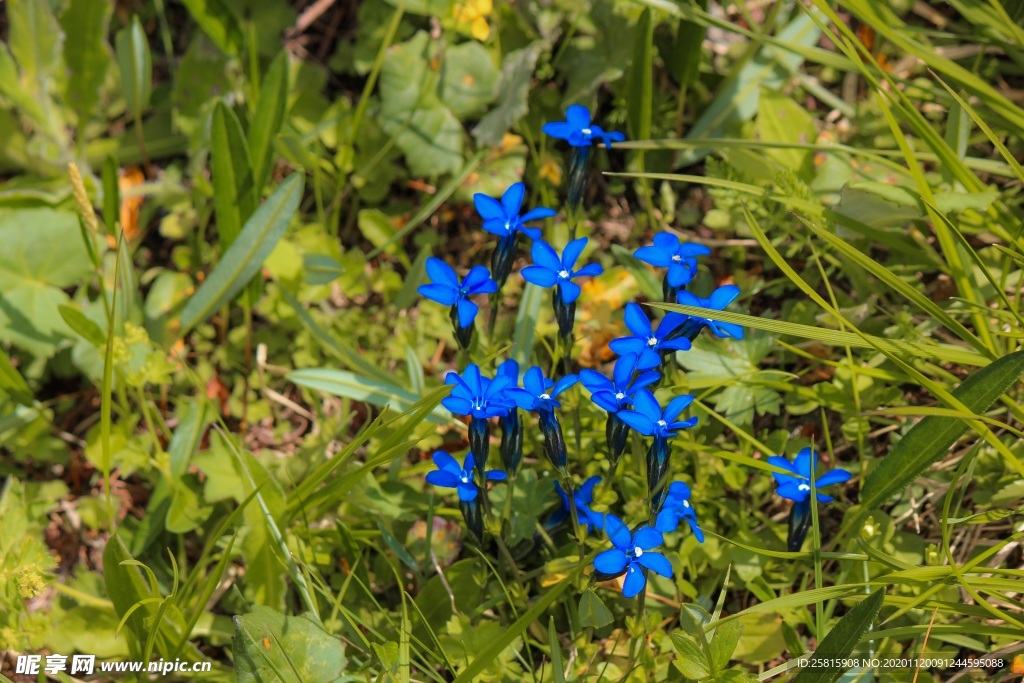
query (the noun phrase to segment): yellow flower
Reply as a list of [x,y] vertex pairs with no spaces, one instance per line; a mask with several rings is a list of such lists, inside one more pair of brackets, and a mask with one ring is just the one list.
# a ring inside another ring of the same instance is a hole
[[465,0],[455,4],[452,9],[452,15],[458,30],[469,33],[475,40],[485,41],[490,35],[490,28],[486,19],[493,11],[492,0]]
[[38,566],[34,564],[28,564],[20,569],[18,577],[18,589],[22,598],[27,599],[33,598],[41,594],[46,585]]

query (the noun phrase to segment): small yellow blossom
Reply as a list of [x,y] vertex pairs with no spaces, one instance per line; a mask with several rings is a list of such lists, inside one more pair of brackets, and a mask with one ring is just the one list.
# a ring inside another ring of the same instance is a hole
[[490,36],[490,27],[486,19],[493,11],[493,5],[492,0],[464,0],[454,4],[452,8],[452,14],[457,30],[467,33],[477,40],[482,42]]

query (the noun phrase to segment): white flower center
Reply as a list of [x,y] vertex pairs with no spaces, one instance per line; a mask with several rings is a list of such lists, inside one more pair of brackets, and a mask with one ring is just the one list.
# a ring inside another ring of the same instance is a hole
[[476,410],[482,410],[485,408],[485,404],[480,401],[478,401],[473,404],[473,408]]
[[580,132],[585,135],[591,135],[592,131],[590,128],[582,128]]
[[460,478],[462,483],[469,483],[471,479],[469,475],[468,474],[464,472]]
[[681,256],[677,254],[678,255],[673,255],[671,258],[672,261],[677,262],[677,263],[682,261]]
[[543,400],[548,400],[552,397],[549,394],[545,393],[542,394],[538,397]]
[[657,423],[657,425],[661,427],[665,427],[667,426],[667,422],[664,420],[659,420]]
[[621,399],[625,398],[625,394],[622,392],[617,392],[619,393],[615,394],[615,398],[618,400],[623,400]]
[[687,499],[683,501],[683,506],[687,508],[691,507],[690,506],[690,504]]
[[565,279],[569,278],[569,274],[570,275],[568,271],[563,269],[563,270],[559,271],[558,275],[561,279]]
[[511,227],[510,225],[510,221],[506,221],[504,227],[506,231],[510,231]]
[[654,347],[658,344],[658,340],[657,338],[652,336],[648,339],[647,343],[649,347]]
[[810,486],[806,484],[799,484],[798,486],[798,490],[801,491],[810,491]]
[[638,546],[634,548],[634,555],[637,559],[643,555],[643,549]]

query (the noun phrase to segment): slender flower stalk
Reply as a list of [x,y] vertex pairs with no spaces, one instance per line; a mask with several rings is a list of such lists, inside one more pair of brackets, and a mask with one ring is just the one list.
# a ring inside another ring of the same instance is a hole
[[647,479],[650,498],[652,519],[658,514],[666,494],[664,479],[669,470],[670,452],[669,439],[681,430],[691,428],[696,425],[698,420],[695,416],[685,420],[677,420],[680,415],[694,400],[693,395],[682,395],[671,400],[663,411],[655,396],[646,389],[639,389],[633,397],[633,409],[619,411],[620,418],[639,433],[653,437],[647,456]]
[[555,409],[562,406],[556,397],[578,381],[577,375],[566,375],[556,382],[543,376],[543,372],[539,367],[533,366],[524,373],[523,389],[511,388],[506,392],[521,409],[538,412],[541,429],[545,438],[546,453],[553,467],[564,477],[567,473],[567,450],[560,424],[555,414]]
[[[521,464],[523,445],[523,431],[521,418],[518,406],[513,405],[504,416],[499,418],[502,434],[500,448],[502,462],[506,472],[514,479],[517,475]],[[519,381],[519,365],[515,360],[509,359],[500,364],[497,370],[497,375],[511,378],[509,389],[518,387]]]
[[[770,464],[792,472],[792,476],[773,472],[773,476],[778,486],[776,491],[781,497],[794,501],[790,512],[787,545],[790,552],[798,552],[802,546],[811,523],[811,491],[810,480],[816,468],[817,452],[811,448],[803,448],[792,462],[783,456],[771,456],[766,460]],[[836,468],[814,479],[815,489],[819,490],[823,487],[844,482],[851,478],[851,474],[845,470]],[[816,493],[817,502],[828,503],[834,500],[832,496]]]

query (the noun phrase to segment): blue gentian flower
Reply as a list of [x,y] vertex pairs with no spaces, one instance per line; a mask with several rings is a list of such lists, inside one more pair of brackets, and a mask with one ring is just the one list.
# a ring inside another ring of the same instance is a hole
[[[523,430],[518,407],[514,406],[500,419],[502,433],[500,452],[505,469],[513,478],[518,471],[521,462],[523,446]],[[510,386],[505,389],[506,397],[512,388],[518,388],[519,380],[519,364],[513,359],[508,359],[498,366],[496,376],[508,376],[511,380]]]
[[709,255],[711,250],[702,245],[681,242],[677,236],[668,232],[661,232],[653,237],[653,244],[639,248],[633,253],[638,259],[654,266],[667,269],[663,284],[664,299],[668,302],[675,302],[679,289],[689,284],[694,278],[697,272],[697,257]]
[[595,263],[587,264],[578,270],[574,270],[575,264],[586,245],[588,239],[584,237],[568,242],[560,257],[549,244],[541,240],[534,241],[531,252],[535,264],[522,269],[521,274],[525,280],[535,285],[546,288],[555,287],[555,293],[553,302],[561,336],[566,338],[571,336],[575,318],[575,303],[581,292],[581,288],[571,280],[578,277],[600,275],[603,271],[602,265]]
[[427,259],[426,269],[432,283],[420,286],[418,290],[420,294],[431,300],[451,307],[451,314],[456,338],[461,348],[468,348],[471,337],[475,318],[478,312],[478,306],[468,298],[478,294],[490,294],[498,291],[497,283],[491,278],[487,268],[480,266],[474,266],[461,282],[455,271],[440,259],[432,257]]
[[[581,525],[588,527],[592,526],[591,515],[600,519],[600,515],[591,511],[589,507],[593,499],[593,491],[595,487],[601,480],[600,476],[595,475],[587,479],[579,488],[574,491],[573,498],[577,511],[577,517]],[[554,526],[560,523],[570,516],[569,497],[559,483],[555,482],[554,487],[562,502],[562,506],[549,517],[548,524]]]
[[646,389],[639,389],[634,396],[632,409],[619,411],[618,415],[620,419],[641,434],[654,437],[647,455],[647,478],[653,512],[658,512],[666,493],[661,484],[668,470],[670,452],[668,441],[679,430],[691,428],[697,424],[697,418],[693,417],[686,420],[677,420],[682,411],[694,401],[693,395],[682,395],[671,400],[663,411],[655,396]]
[[553,410],[561,405],[557,398],[559,394],[573,385],[578,381],[578,377],[572,374],[564,376],[557,383],[550,379],[544,377],[543,372],[539,367],[533,366],[524,374],[523,389],[511,388],[505,393],[522,409],[538,412],[541,429],[545,437],[546,452],[552,464],[559,473],[565,473],[567,461],[567,450],[561,428]]
[[589,147],[597,142],[604,142],[607,148],[611,149],[611,143],[625,140],[624,134],[616,131],[605,131],[599,126],[592,123],[590,110],[582,105],[575,104],[568,107],[566,114],[566,122],[550,122],[543,125],[542,131],[553,138],[566,140],[572,147]]
[[626,353],[616,361],[611,379],[592,369],[581,370],[580,375],[581,382],[591,393],[592,401],[609,413],[606,423],[606,441],[613,470],[625,447],[630,427],[618,417],[618,412],[631,404],[633,395],[639,389],[659,381],[660,375],[653,371],[644,371],[634,377],[639,359],[639,355],[635,353]]
[[[693,340],[705,326],[720,338],[727,338],[742,339],[744,334],[743,327],[733,323],[727,323],[696,316],[687,316],[686,323],[675,331],[674,337],[679,336]],[[740,295],[740,289],[734,285],[725,285],[718,288],[707,298],[698,297],[687,291],[679,291],[676,300],[678,304],[722,311]]]
[[[773,472],[773,476],[778,485],[777,494],[794,502],[790,512],[787,545],[790,552],[798,552],[802,546],[811,523],[810,477],[816,469],[817,453],[813,448],[803,448],[792,462],[783,456],[771,456],[767,459],[768,463],[789,471],[794,475],[785,475]],[[836,468],[815,479],[815,489],[847,481],[852,476],[848,471]],[[817,501],[824,503],[832,502],[833,497],[818,492]]]
[[483,227],[486,231],[498,236],[499,240],[491,259],[491,267],[499,287],[503,286],[511,270],[515,255],[517,240],[520,232],[535,240],[541,238],[541,230],[526,226],[526,223],[555,216],[557,212],[549,208],[539,207],[530,210],[520,216],[526,186],[521,181],[511,185],[505,192],[500,201],[481,193],[475,194],[473,198],[478,214],[484,219]]
[[625,524],[613,515],[608,514],[603,517],[604,528],[614,548],[599,553],[594,560],[594,566],[598,580],[605,580],[626,574],[622,591],[623,597],[632,598],[645,589],[647,579],[644,570],[650,570],[667,578],[673,575],[671,564],[665,556],[651,550],[663,544],[662,533],[648,526],[641,527],[631,534]]
[[478,473],[482,479],[489,452],[489,426],[487,420],[492,417],[505,415],[516,403],[506,395],[505,390],[512,386],[513,380],[507,375],[500,375],[492,380],[481,374],[477,364],[469,364],[462,375],[452,372],[445,377],[445,384],[454,385],[450,395],[442,400],[442,404],[454,414],[470,416],[469,439],[471,452],[476,453]]
[[[438,469],[430,472],[426,475],[426,481],[434,486],[448,488],[456,488],[460,501],[474,501],[478,495],[478,486],[473,477],[473,471],[475,467],[475,459],[472,452],[467,453],[462,466],[449,454],[443,451],[436,451],[433,455],[433,461]],[[499,470],[486,471],[485,478],[492,481],[502,481],[506,479],[506,473]]]
[[635,353],[639,355],[637,369],[644,370],[659,366],[662,359],[660,354],[680,350],[689,350],[691,346],[690,340],[685,338],[672,338],[672,334],[688,319],[685,315],[672,312],[667,313],[658,324],[656,332],[652,327],[651,322],[638,304],[630,302],[626,304],[624,316],[626,326],[634,335],[611,340],[609,347],[618,354]]
[[662,533],[674,532],[678,527],[680,522],[685,520],[699,542],[704,543],[704,534],[699,526],[696,513],[690,502],[691,493],[690,489],[684,482],[675,481],[670,484],[663,506],[656,519],[655,528]]
[[[781,497],[800,503],[805,501],[810,497],[811,489],[809,480],[812,475],[812,469],[816,469],[817,452],[811,448],[803,448],[791,463],[785,456],[771,456],[767,458],[767,463],[789,471],[794,475],[784,475],[776,472],[772,473],[775,480],[778,485],[777,492]],[[820,488],[844,482],[850,479],[852,475],[847,471],[837,468],[815,478],[815,487],[818,491],[817,496],[818,501],[822,503],[828,503],[834,500],[831,496],[820,493]]]

